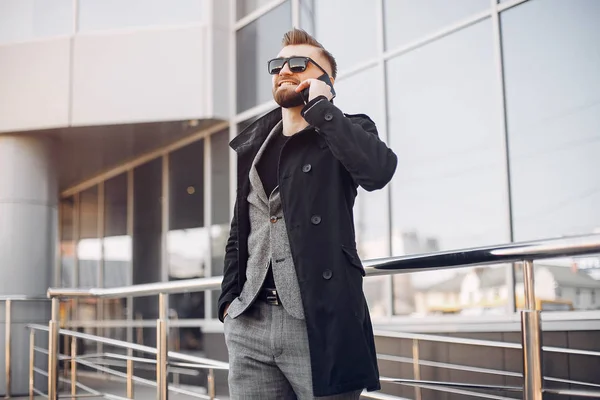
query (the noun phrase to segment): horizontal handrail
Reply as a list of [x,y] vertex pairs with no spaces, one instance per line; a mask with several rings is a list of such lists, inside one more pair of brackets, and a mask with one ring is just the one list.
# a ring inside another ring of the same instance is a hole
[[[375,330],[373,335],[381,337],[386,337],[402,339],[407,339],[454,344],[468,345],[522,350],[522,344],[518,343],[505,342],[476,339],[453,337],[438,335],[421,334],[390,331]],[[558,353],[576,355],[582,355],[596,357],[600,357],[600,351],[582,350],[565,348],[550,346],[542,346],[542,350],[551,353]]]
[[582,255],[600,252],[600,234],[594,234],[512,243],[508,244],[429,253],[421,255],[401,256],[375,260],[365,261],[364,265],[368,274],[381,275],[392,272],[414,272],[481,265],[488,265],[519,262],[525,260],[535,260]]
[[577,389],[556,389],[546,388],[543,392],[565,396],[579,397],[596,398],[600,398],[600,391],[585,390]]
[[[158,353],[156,348],[129,342],[97,336],[79,332],[62,329],[59,329],[59,334],[96,342],[105,344],[111,346],[123,348],[155,355]],[[227,370],[229,368],[229,364],[224,362],[203,358],[172,351],[168,351],[168,357],[172,359],[196,364],[198,368],[205,366],[206,368]],[[36,324],[31,324],[26,327],[39,331],[49,332],[48,326]]]
[[496,391],[519,392],[523,390],[522,386],[491,385],[481,384],[440,381],[417,380],[411,379],[381,377],[381,382],[395,383],[399,383],[422,386],[435,386],[450,387],[468,389],[475,389]]
[[[523,374],[518,372],[506,371],[487,368],[475,367],[458,364],[446,363],[419,359],[417,363],[421,366],[425,366],[437,368],[468,372],[472,372],[500,376],[522,378]],[[590,387],[600,388],[600,384],[552,377],[544,376],[543,379],[550,382],[565,383],[573,385],[589,386]],[[380,360],[396,362],[407,364],[415,364],[415,359],[408,357],[404,357],[385,354],[377,354],[377,359]]]
[[[436,252],[427,254],[392,257],[365,261],[363,265],[367,274],[372,276],[393,274],[400,272],[404,273],[465,267],[479,265],[487,265],[517,262],[525,260],[534,260],[581,255],[600,252],[600,235],[596,234],[506,244],[449,251]],[[103,289],[99,288],[85,289],[63,288],[50,288],[47,292],[48,297],[94,297],[111,298],[134,297],[156,295],[160,293],[180,293],[207,290],[220,289],[222,277],[210,277],[167,282],[161,282]]]
[[[104,373],[120,378],[127,379],[127,374],[110,368],[101,366],[97,363],[81,360],[76,361],[80,364]],[[204,399],[210,399],[210,397],[200,393],[196,393],[192,391],[172,386],[168,386],[168,390],[173,392],[182,394],[187,395],[193,397]],[[148,386],[152,387],[156,387],[156,383],[150,380],[141,377],[133,376],[132,379],[135,382]],[[120,397],[116,397],[120,399],[124,399],[126,398]]]
[[475,397],[496,400],[516,400],[512,397],[507,397],[494,394],[490,394],[481,392],[476,392],[458,388],[443,386],[431,385],[414,383],[404,382],[395,382],[395,383],[408,386],[414,387],[418,387],[423,389],[427,389],[449,393],[457,394],[465,396]]
[[39,301],[46,302],[50,300],[48,298],[43,296],[43,295],[38,296],[18,295],[0,295],[0,302],[9,301]]

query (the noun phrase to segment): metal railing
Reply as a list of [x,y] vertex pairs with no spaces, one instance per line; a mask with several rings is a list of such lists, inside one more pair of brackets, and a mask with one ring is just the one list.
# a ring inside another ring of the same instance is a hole
[[[536,309],[534,282],[534,260],[600,253],[600,235],[583,236],[510,244],[411,256],[394,257],[363,262],[367,275],[371,276],[494,264],[523,262],[525,306],[521,314],[521,343],[523,362],[523,387],[497,387],[498,390],[522,390],[524,400],[542,400],[543,391],[574,396],[582,394],[571,390],[543,389],[540,310]],[[48,295],[52,300],[52,315],[48,328],[49,347],[48,368],[48,397],[53,400],[57,399],[57,370],[58,350],[57,346],[59,333],[76,336],[77,332],[58,330],[58,313],[60,299],[85,297],[108,298],[117,298],[156,295],[159,297],[159,315],[156,322],[157,336],[157,347],[150,352],[156,356],[156,396],[158,400],[166,400],[168,387],[167,380],[168,373],[167,368],[168,358],[175,356],[167,350],[168,342],[167,318],[168,312],[168,294],[216,289],[220,289],[221,277],[137,285],[126,287],[106,289],[74,289],[54,288],[48,289]],[[408,382],[395,382],[426,387],[436,386],[434,382],[423,382],[419,378]],[[492,389],[486,386],[445,382],[445,386],[467,386],[471,388]],[[600,398],[600,392],[587,392],[586,396]],[[191,357],[190,362],[198,361]]]
[[12,355],[12,316],[13,302],[48,302],[48,298],[36,296],[12,295],[5,295],[0,297],[0,302],[4,302],[5,308],[5,336],[4,338],[5,342],[4,346],[5,350],[5,398],[10,398],[12,394],[12,361],[11,363]]
[[[503,377],[523,378],[523,374],[519,372],[500,370],[446,362],[442,362],[422,359],[419,355],[420,342],[427,342],[504,349],[509,350],[522,351],[523,347],[520,343],[506,342],[435,335],[376,330],[374,336],[405,340],[412,342],[412,357],[408,357],[386,354],[377,354],[378,360],[389,361],[413,365],[413,379],[408,379],[381,377],[381,381],[401,384],[415,387],[415,399],[421,399],[421,389],[426,388],[434,390],[471,396],[477,396],[481,393],[467,391],[464,389],[481,389],[490,391],[519,392],[523,390],[521,386],[507,386],[487,385],[438,381],[424,381],[420,379],[420,367],[429,367]],[[577,386],[583,386],[596,389],[596,391],[577,389],[553,389],[545,388],[543,392],[574,396],[580,396],[600,398],[600,384],[553,377],[549,376],[542,376],[543,381],[561,383]],[[592,351],[549,346],[542,346],[541,350],[548,353],[555,353],[596,357],[600,358],[600,351]]]
[[[159,353],[156,348],[64,329],[58,329],[59,334],[71,338],[70,356],[57,354],[56,359],[70,363],[68,368],[65,363],[65,369],[70,370],[70,379],[54,378],[57,385],[59,381],[69,384],[71,393],[69,397],[81,397],[77,392],[78,388],[85,390],[90,395],[101,395],[116,399],[134,399],[134,382],[158,388],[158,383],[134,375],[134,363],[157,365],[157,361],[148,358],[132,356],[134,351],[155,356]],[[227,363],[194,356],[172,351],[168,351],[169,367],[180,367],[179,373],[192,369],[204,369],[208,371],[207,378],[208,395],[205,395],[188,390],[171,386],[167,390],[177,393],[203,399],[215,399],[214,376],[214,370],[228,370]],[[77,382],[78,371],[77,363],[107,374],[121,378],[125,380],[127,389],[125,398],[99,392]],[[37,373],[50,378],[50,373],[35,368],[35,353],[41,353],[50,356],[49,352],[42,348],[35,346],[35,332],[50,332],[49,326],[30,324],[30,331],[30,382],[29,393],[31,398],[36,394],[45,395],[35,388],[33,376]],[[126,350],[128,355],[106,352],[81,356],[77,355],[77,339],[88,340],[105,345]],[[101,366],[106,358],[110,359],[125,360],[126,373]],[[94,362],[93,359],[100,359],[100,362]]]

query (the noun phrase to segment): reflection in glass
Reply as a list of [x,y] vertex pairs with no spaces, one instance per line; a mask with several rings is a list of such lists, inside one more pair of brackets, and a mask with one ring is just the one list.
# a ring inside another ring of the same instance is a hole
[[[212,276],[219,276],[223,275],[226,242],[229,235],[231,215],[230,209],[229,170],[229,158],[230,154],[229,141],[229,131],[225,130],[217,133],[211,136],[211,144],[210,148],[211,154],[212,213],[211,217],[212,225],[210,229]],[[212,318],[216,317],[218,312],[218,299],[220,292],[219,290],[211,291],[212,301]]]
[[[377,8],[375,2],[359,0],[328,0],[326,1],[317,1],[315,5],[314,19],[316,38],[325,48],[333,54],[339,66],[338,70],[344,70],[352,67],[361,62],[367,61],[376,57],[377,18],[376,14]],[[342,9],[344,13],[343,18],[340,13]]]
[[[588,255],[588,256],[563,258],[539,261],[535,263],[535,282],[536,304],[537,309],[544,311],[567,311],[600,310],[600,255]],[[521,265],[517,264],[515,274],[516,281],[515,292],[517,310],[524,309],[524,289],[522,269]]]
[[[554,0],[530,1],[501,13],[502,28],[512,195],[514,236],[517,241],[600,232],[600,185],[598,179],[600,144],[600,58],[597,47],[600,40],[600,27],[597,22],[600,11],[600,3],[593,0],[580,0],[568,3]],[[536,301],[542,310],[586,310],[599,309],[598,296],[600,289],[600,263],[597,255],[575,259],[552,260],[536,263]],[[518,281],[516,288],[516,305],[522,303],[522,283]]]
[[506,277],[508,265],[495,265],[491,266],[456,269],[451,278],[442,279],[437,282],[431,282],[427,284],[416,284],[413,279],[412,290],[414,298],[414,308],[413,315],[417,316],[430,315],[469,315],[473,316],[486,315],[496,315],[504,313],[508,310],[510,290]]
[[229,165],[230,150],[229,145],[229,130],[224,130],[211,136],[210,148],[211,156],[212,207],[212,213],[211,218],[212,224],[229,224],[230,220],[230,216],[229,177],[230,170]]
[[78,27],[80,32],[138,27],[143,27],[161,25],[178,25],[203,22],[204,0],[178,0],[175,8],[172,3],[164,0],[130,0],[126,2],[118,0],[79,0],[78,11],[79,18]]
[[77,249],[79,268],[79,282],[76,282],[80,288],[90,288],[99,286],[99,280],[100,262],[102,258],[102,248],[101,241],[98,235],[98,187],[95,186],[80,193],[79,198],[79,239]]
[[[162,159],[158,158],[133,169],[134,185],[133,190],[134,194],[133,243],[133,284],[158,282],[162,281],[161,266],[162,205]],[[133,314],[144,319],[156,319],[158,315],[158,305],[157,296],[133,298]],[[156,342],[156,332],[151,329],[143,329],[143,338],[144,344],[153,346]]]
[[449,25],[453,24],[490,8],[490,0],[463,0],[454,2],[445,0],[384,0],[385,42],[387,51],[405,45],[417,40],[422,39],[426,36]]
[[501,15],[508,119],[514,234],[517,241],[550,237],[600,232],[600,183],[598,179],[600,164],[600,56],[598,52],[600,40],[600,28],[597,17],[600,13],[600,2],[592,0],[579,0],[573,3],[553,0],[528,2],[508,10]]
[[74,197],[69,197],[60,200],[60,241],[61,263],[61,287],[75,287],[74,276],[75,248],[74,233],[74,223],[73,219],[74,215]]
[[[357,249],[360,256],[363,260],[390,256],[390,244],[388,193],[388,188],[371,192],[370,193],[360,187],[354,208],[354,217],[356,233]],[[379,128],[379,123],[383,121],[383,100],[379,89],[381,78],[378,74],[379,69],[371,68],[338,81],[334,84],[337,96],[334,102],[345,114],[367,114]],[[364,280],[364,291],[373,317],[388,315],[388,301],[390,294],[388,290],[388,277],[374,277]],[[385,139],[386,132],[379,131],[380,138]]]
[[281,41],[284,33],[291,28],[291,9],[290,0],[286,2],[236,32],[236,56],[237,112],[241,112],[272,99],[272,78],[267,71],[267,61],[277,55],[281,48]]
[[[495,77],[491,22],[487,20],[389,61],[387,65],[389,108],[389,143],[399,156],[398,169],[392,181],[392,245],[394,255],[421,253],[505,242],[509,240],[509,224],[506,207],[504,156],[502,149],[503,138],[500,128],[498,95]],[[396,313],[429,313],[428,308],[420,306],[431,302],[418,299],[440,292],[447,293],[443,303],[450,304],[469,295],[462,291],[464,280],[469,281],[475,272],[462,276],[454,272],[437,272],[412,274],[408,280],[400,275],[394,276],[395,288],[394,304]],[[473,304],[486,296],[471,295]],[[504,277],[504,268],[497,275]]]
[[[167,235],[168,269],[169,280],[176,280],[205,277],[210,267],[210,242],[209,231],[204,225],[204,140],[200,140],[175,151],[169,155],[169,175],[170,179],[169,190],[169,230]],[[175,294],[170,297],[170,306],[179,319],[204,318],[205,311],[204,307],[205,297],[204,292],[192,292],[194,293]],[[202,334],[198,328],[180,328],[180,343],[182,349],[201,349]]]
[[132,243],[131,236],[128,235],[127,226],[128,215],[127,206],[127,174],[122,174],[105,182],[105,194],[104,203],[105,211],[104,216],[105,220],[103,245],[104,249],[104,287],[113,287],[130,285],[131,281]]
[[315,29],[314,6],[314,0],[300,0],[300,28],[304,30],[310,34],[314,36],[315,34]]
[[236,17],[238,20],[242,18],[261,7],[268,4],[273,2],[273,0],[236,0]]
[[[226,244],[230,231],[230,223],[225,224],[211,226],[210,235],[212,258],[212,272],[213,276],[222,276],[224,272],[224,264]],[[212,300],[212,308],[211,312],[213,318],[216,318],[218,314],[218,299],[220,294],[220,290],[215,290],[211,292]]]

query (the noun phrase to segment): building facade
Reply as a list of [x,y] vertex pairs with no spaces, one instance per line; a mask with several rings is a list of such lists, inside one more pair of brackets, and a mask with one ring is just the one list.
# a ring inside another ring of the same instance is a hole
[[[400,157],[397,171],[390,185],[375,193],[359,192],[355,215],[359,254],[365,259],[600,232],[600,157],[600,53],[599,2],[595,0],[374,0],[151,0],[126,2],[101,0],[0,0],[0,265],[0,294],[44,294],[48,286],[103,287],[221,275],[235,188],[235,160],[227,143],[255,119],[274,107],[266,61],[278,53],[282,34],[295,25],[313,34],[337,59],[339,66],[336,105],[346,113],[367,113],[376,123],[380,135]],[[428,272],[365,279],[365,288],[374,320],[411,326],[411,315],[430,316],[428,297],[478,306],[459,299],[469,287],[459,282],[450,296],[440,295],[445,282],[470,277],[474,270],[447,272]],[[590,299],[572,302],[574,311],[589,313],[578,321],[596,321],[600,287],[598,257],[575,260],[557,260],[563,281],[575,284],[563,287],[553,279],[552,300],[584,290]],[[221,329],[216,320],[216,291],[172,296],[171,307],[178,318],[197,319],[205,332]],[[498,266],[496,286],[476,287],[482,299],[498,294],[505,299],[499,314],[510,316],[518,306],[519,272],[511,265]],[[92,305],[93,317],[155,319],[156,305],[148,298],[113,306]],[[202,337],[196,328],[181,332],[183,348],[202,348]]]

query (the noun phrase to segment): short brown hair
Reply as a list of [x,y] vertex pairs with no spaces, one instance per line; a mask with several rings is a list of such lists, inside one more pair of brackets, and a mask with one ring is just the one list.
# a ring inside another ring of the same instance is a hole
[[337,73],[337,64],[335,59],[332,54],[328,51],[312,36],[305,31],[301,29],[294,28],[284,34],[282,41],[282,46],[295,45],[300,45],[304,44],[309,45],[316,47],[320,49],[322,53],[328,61],[331,67],[332,71],[332,77],[336,79]]

